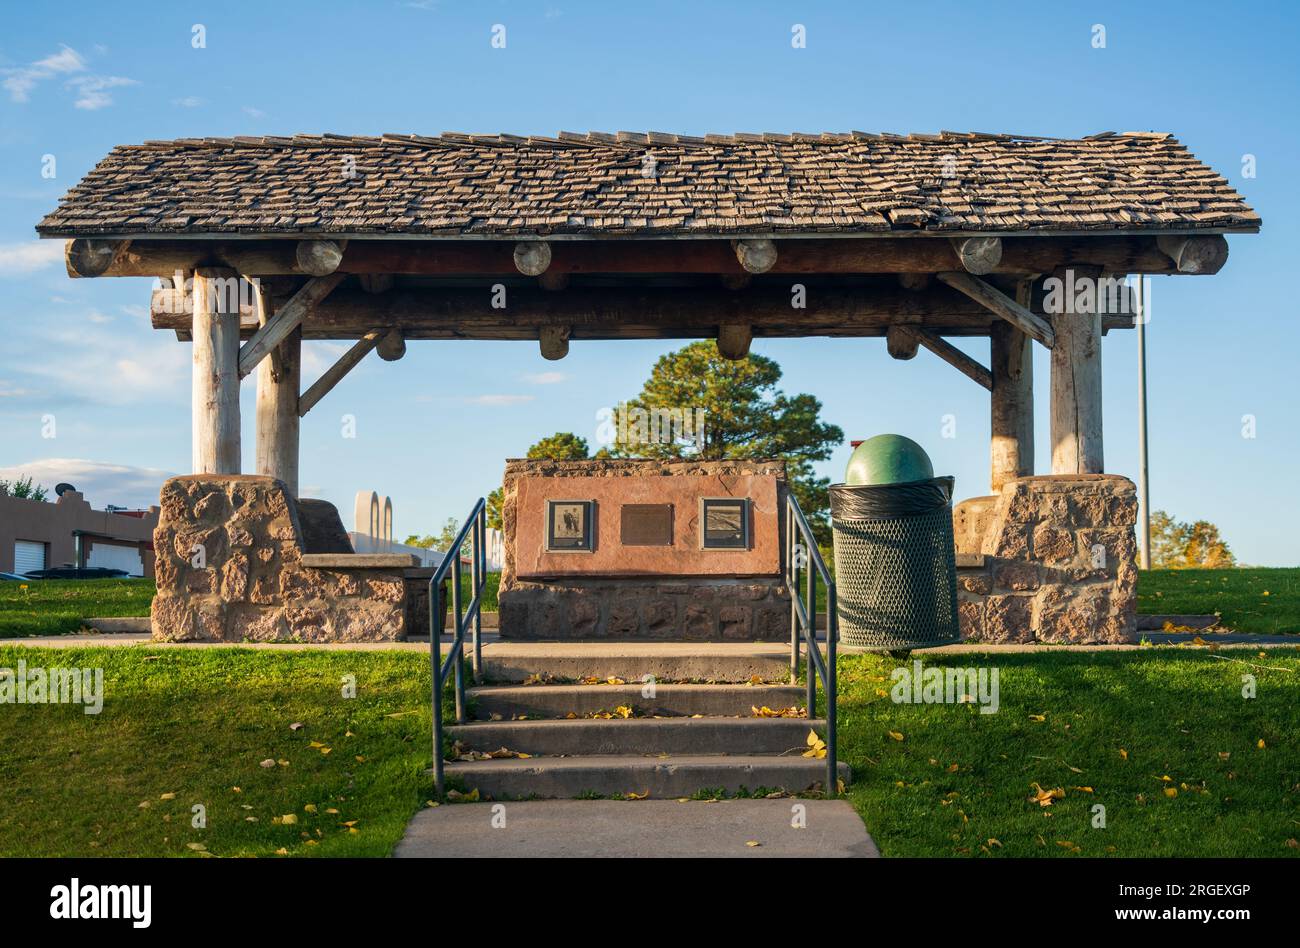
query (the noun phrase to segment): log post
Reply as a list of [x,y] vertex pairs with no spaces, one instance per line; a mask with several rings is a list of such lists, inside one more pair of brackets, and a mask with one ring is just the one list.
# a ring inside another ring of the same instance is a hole
[[1101,272],[1099,268],[1074,267],[1069,270],[1057,270],[1053,276],[1072,291],[1062,294],[1062,312],[1053,313],[1051,319],[1056,339],[1051,351],[1051,392],[1050,419],[1053,474],[1103,473],[1101,338],[1101,319],[1098,311],[1097,293],[1076,292],[1089,280],[1096,284]]
[[235,271],[222,268],[201,268],[196,271],[193,286],[192,337],[193,341],[192,420],[193,427],[192,466],[195,474],[239,474],[241,465],[239,384],[239,278]]
[[[299,404],[302,333],[300,326],[272,351],[272,357],[261,361],[257,368],[256,429],[256,474],[277,478],[284,482],[291,496],[297,498],[300,448]],[[264,325],[273,314],[273,305],[269,295],[258,288],[259,321]]]
[[[999,320],[992,325],[990,334],[992,386],[991,395],[990,485],[993,493],[999,493],[1004,483],[1011,479],[1033,475],[1034,466],[1034,443],[1032,338],[1009,322]],[[1017,294],[1017,301],[1028,309],[1032,283],[1024,282]]]

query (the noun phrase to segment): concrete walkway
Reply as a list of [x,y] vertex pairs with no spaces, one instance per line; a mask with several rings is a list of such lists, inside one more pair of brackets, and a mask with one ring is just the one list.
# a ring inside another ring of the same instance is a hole
[[[672,801],[561,800],[443,805],[424,809],[414,816],[394,854],[397,858],[444,857],[879,857],[879,851],[853,807],[843,800],[807,800],[786,798],[769,800]],[[803,829],[791,825],[802,817]]]
[[[681,651],[700,656],[734,654],[737,649],[748,648],[756,656],[788,656],[789,644],[773,642],[735,643],[683,642],[609,642],[601,640],[558,642],[537,642],[503,641],[494,633],[484,632],[483,653],[500,659],[529,658],[566,652],[576,657],[586,654],[616,655],[622,650],[626,655]],[[163,648],[240,648],[298,650],[313,649],[374,651],[381,650],[428,652],[428,641],[332,643],[219,643],[207,642],[161,643],[142,633],[100,633],[0,639],[0,645],[17,645],[39,647],[70,647],[140,645]],[[1300,647],[1300,635],[1271,635],[1223,632],[1179,633],[1143,632],[1140,638],[1154,646],[1194,646],[1193,641],[1199,637],[1206,644],[1225,648]],[[1136,650],[1150,647],[1139,643],[1121,644],[1071,645],[1040,643],[962,643],[916,651],[929,655],[1046,652],[1107,652]],[[841,644],[838,650],[842,655],[862,650]],[[445,639],[444,650],[451,640]]]

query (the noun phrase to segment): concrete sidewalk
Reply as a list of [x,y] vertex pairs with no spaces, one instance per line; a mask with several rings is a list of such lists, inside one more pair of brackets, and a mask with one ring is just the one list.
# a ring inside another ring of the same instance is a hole
[[[767,800],[672,801],[555,800],[496,803],[448,804],[424,809],[414,816],[394,854],[398,858],[441,857],[625,857],[658,858],[880,857],[880,853],[855,810],[844,800],[771,799]],[[802,819],[803,829],[792,825]]]
[[[494,633],[485,633],[482,640],[484,654],[500,658],[530,658],[567,652],[571,654],[630,655],[687,650],[694,655],[727,655],[747,646],[755,655],[788,657],[789,643],[769,642],[619,642],[600,640],[579,640],[563,642],[503,641]],[[147,645],[160,648],[219,648],[359,650],[429,651],[428,640],[388,642],[320,643],[156,642],[146,633],[101,633],[0,639],[0,644],[40,647],[69,647]],[[1300,635],[1271,635],[1223,632],[1179,633],[1143,632],[1140,639],[1154,646],[1186,646],[1195,648],[1194,641],[1198,637],[1206,644],[1225,648],[1300,647]],[[1150,647],[1139,643],[1079,645],[1039,643],[963,643],[915,650],[925,655],[1022,653],[1029,652],[1108,652],[1137,650]],[[841,644],[837,650],[843,655],[863,650]],[[444,654],[450,640],[444,638]]]

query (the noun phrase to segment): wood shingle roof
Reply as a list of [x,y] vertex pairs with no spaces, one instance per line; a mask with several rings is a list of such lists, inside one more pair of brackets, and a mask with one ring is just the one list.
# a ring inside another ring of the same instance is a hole
[[935,232],[1254,231],[1261,220],[1220,174],[1202,163],[1169,134],[1107,133],[1079,140],[1001,135],[746,134],[697,136],[621,132],[532,137],[465,135],[315,136],[177,140],[116,147],[70,191],[36,229],[46,237],[204,234],[304,234],[501,237],[563,235],[659,237]]

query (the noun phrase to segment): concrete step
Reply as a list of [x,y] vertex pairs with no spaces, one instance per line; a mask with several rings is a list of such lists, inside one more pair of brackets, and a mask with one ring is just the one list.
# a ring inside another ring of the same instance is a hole
[[789,671],[789,645],[750,642],[732,643],[682,642],[616,643],[599,641],[569,642],[520,642],[498,641],[482,649],[484,679],[489,682],[520,683],[535,675],[561,682],[579,682],[590,677],[603,680],[613,677],[636,684],[651,676],[657,681],[725,682],[744,683],[756,676],[764,682],[787,682]]
[[618,685],[503,686],[471,688],[466,691],[479,719],[488,720],[494,713],[507,720],[519,715],[537,718],[563,718],[572,712],[581,715],[627,705],[642,714],[675,715],[735,716],[750,717],[754,706],[777,710],[806,704],[806,693],[803,686],[718,684],[708,685],[658,684],[653,698],[642,697],[643,685]]
[[532,755],[567,756],[602,755],[700,755],[715,754],[760,755],[803,751],[810,729],[824,735],[825,721],[806,718],[657,718],[547,720],[478,722],[448,727],[448,733],[469,749],[488,752],[503,748]]
[[[533,798],[575,798],[592,795],[605,796],[648,793],[651,798],[681,798],[703,790],[722,790],[728,792],[784,789],[793,793],[821,787],[826,778],[826,761],[795,756],[783,757],[751,756],[683,756],[664,758],[593,756],[561,758],[501,759],[446,764],[446,775],[459,781],[466,792],[477,789],[481,795],[495,800]],[[841,781],[848,784],[851,770],[841,761],[838,766]]]

